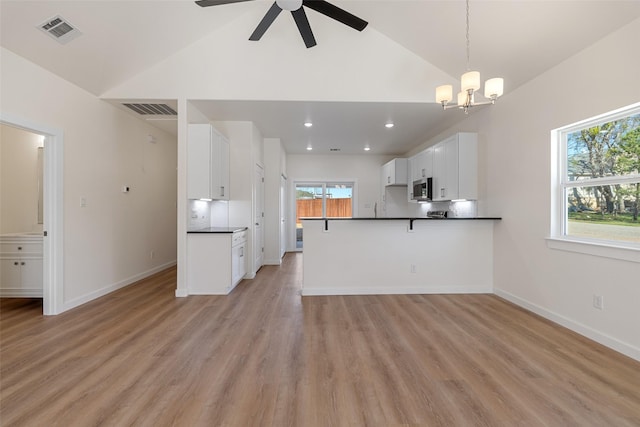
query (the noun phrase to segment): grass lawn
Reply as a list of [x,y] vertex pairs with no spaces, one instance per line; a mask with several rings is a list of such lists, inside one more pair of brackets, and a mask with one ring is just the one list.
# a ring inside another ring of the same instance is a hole
[[573,221],[588,222],[592,223],[613,225],[632,226],[638,227],[640,224],[639,220],[633,221],[633,215],[628,213],[614,215],[608,214],[603,215],[597,212],[570,212],[568,215],[568,220]]

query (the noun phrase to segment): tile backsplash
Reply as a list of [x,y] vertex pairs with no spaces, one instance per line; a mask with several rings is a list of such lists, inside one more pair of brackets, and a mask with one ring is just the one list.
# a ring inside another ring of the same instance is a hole
[[188,200],[188,230],[196,230],[211,227],[229,227],[229,210],[227,201],[215,201]]
[[195,230],[210,227],[211,221],[211,214],[210,203],[212,203],[208,201],[194,200],[189,200],[188,207],[188,230]]
[[463,201],[453,202],[445,201],[442,202],[418,203],[419,211],[419,216],[426,216],[428,211],[447,211],[448,217],[453,218],[477,217],[477,201]]

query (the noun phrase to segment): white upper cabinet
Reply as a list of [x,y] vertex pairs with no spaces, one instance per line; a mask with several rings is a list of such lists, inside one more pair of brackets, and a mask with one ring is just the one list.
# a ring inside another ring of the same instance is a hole
[[414,156],[414,168],[412,172],[412,181],[429,178],[433,176],[433,148],[428,148]]
[[229,141],[209,124],[190,124],[188,128],[188,138],[187,191],[189,199],[206,199],[229,200]]
[[437,144],[433,148],[433,201],[445,201],[461,199],[472,200],[477,200],[478,157],[477,138],[476,133],[458,133]]
[[402,185],[407,185],[407,158],[397,158],[390,161],[382,166],[382,172],[383,186]]

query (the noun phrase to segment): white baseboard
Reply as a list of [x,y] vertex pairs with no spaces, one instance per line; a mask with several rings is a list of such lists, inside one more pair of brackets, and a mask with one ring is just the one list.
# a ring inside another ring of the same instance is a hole
[[176,260],[163,264],[120,281],[92,292],[88,294],[63,303],[62,309],[60,313],[71,309],[103,296],[134,283],[140,280],[171,267],[176,265]]
[[175,296],[179,298],[190,296],[189,295],[188,289],[182,288],[178,288],[175,292]]
[[43,298],[43,289],[31,288],[32,289],[18,288],[0,288],[0,298]]
[[319,296],[342,295],[381,295],[404,294],[472,294],[493,293],[491,287],[481,288],[477,287],[457,286],[423,287],[390,287],[368,288],[347,287],[333,288],[327,288],[323,287],[317,288],[307,288],[303,286],[302,291],[302,296]]
[[501,297],[517,305],[571,330],[601,344],[636,360],[640,362],[640,349],[617,339],[602,333],[587,326],[546,309],[500,289],[495,289],[494,292],[497,296]]
[[281,265],[281,259],[266,259],[263,261],[263,265]]

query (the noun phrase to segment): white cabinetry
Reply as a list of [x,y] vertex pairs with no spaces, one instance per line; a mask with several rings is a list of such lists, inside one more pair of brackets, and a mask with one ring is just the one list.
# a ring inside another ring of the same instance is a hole
[[231,292],[236,285],[240,282],[246,273],[246,231],[240,231],[233,233],[189,233],[187,237],[187,285],[189,294],[196,295],[225,295]]
[[382,172],[383,186],[403,185],[407,185],[407,158],[397,158],[390,161],[382,166]]
[[246,259],[245,255],[246,249],[246,231],[233,233],[232,242],[232,286],[234,286],[243,278],[246,273]]
[[413,182],[419,180],[428,178],[433,176],[433,148],[428,148],[410,158],[408,162],[408,175],[409,179],[407,191],[409,201],[413,201]]
[[42,236],[26,235],[0,236],[0,297],[43,297],[43,251]]
[[229,200],[229,141],[209,124],[190,124],[188,128],[187,183],[189,199],[206,199]]
[[433,201],[445,201],[461,199],[477,200],[477,177],[478,173],[477,160],[477,135],[473,133],[459,133],[433,146]]

